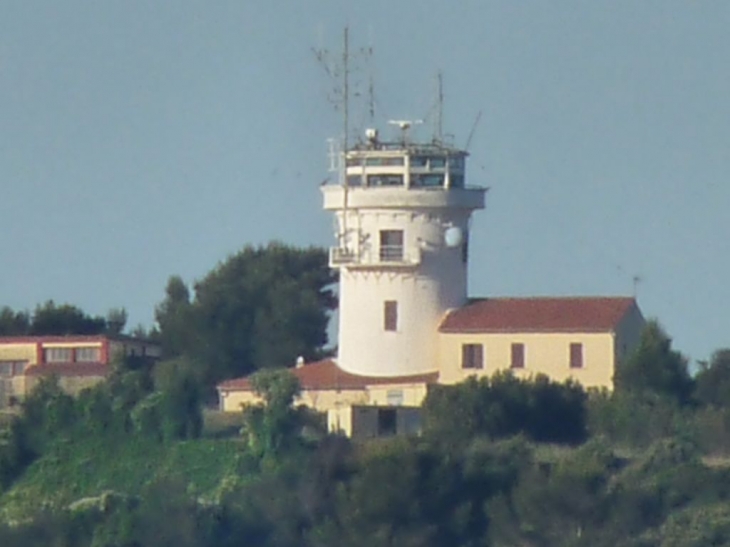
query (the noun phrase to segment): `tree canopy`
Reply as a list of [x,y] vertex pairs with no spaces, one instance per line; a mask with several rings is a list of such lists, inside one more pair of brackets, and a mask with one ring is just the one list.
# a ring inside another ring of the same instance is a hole
[[122,333],[126,325],[127,319],[127,311],[123,308],[111,308],[106,317],[89,315],[78,307],[70,304],[56,304],[53,300],[49,300],[37,306],[32,314],[27,311],[14,311],[9,307],[5,306],[0,309],[0,336],[51,335],[95,335],[102,334],[117,335]]
[[174,276],[168,281],[165,299],[157,306],[156,315],[164,354],[168,357],[185,355],[198,363],[208,381],[247,374],[259,369],[293,364],[299,355],[309,360],[320,357],[327,343],[327,327],[330,312],[337,306],[333,289],[336,275],[329,269],[326,252],[320,248],[296,248],[277,243],[259,247],[248,246],[219,264],[194,286],[194,296],[180,277]]
[[686,402],[690,399],[693,387],[693,382],[688,370],[687,360],[682,354],[672,348],[671,339],[655,319],[647,323],[641,335],[639,345],[626,361],[620,363],[616,370],[615,387],[618,392],[639,394],[644,392],[672,398],[679,402]]

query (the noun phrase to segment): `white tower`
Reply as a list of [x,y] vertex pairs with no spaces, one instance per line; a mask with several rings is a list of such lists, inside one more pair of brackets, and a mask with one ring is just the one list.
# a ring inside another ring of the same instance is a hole
[[399,121],[403,139],[397,142],[380,142],[376,130],[367,130],[367,141],[341,152],[342,171],[339,183],[323,186],[324,208],[335,213],[337,245],[330,249],[330,265],[340,270],[339,337],[338,365],[347,372],[370,376],[403,376],[435,371],[437,367],[436,340],[438,326],[447,310],[466,304],[469,220],[472,211],[483,208],[486,189],[464,185],[466,152],[437,142],[422,144],[408,142],[409,122]]

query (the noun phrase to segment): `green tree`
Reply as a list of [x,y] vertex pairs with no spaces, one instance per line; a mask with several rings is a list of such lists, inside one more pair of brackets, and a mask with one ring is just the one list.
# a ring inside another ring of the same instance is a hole
[[703,363],[700,370],[695,378],[695,397],[700,403],[717,407],[726,407],[730,406],[730,349],[720,349],[714,353],[709,364]]
[[125,308],[113,308],[108,311],[105,321],[106,323],[105,333],[111,335],[120,335],[124,331],[128,318],[127,312]]
[[202,430],[202,396],[199,379],[196,375],[195,367],[183,358],[175,360],[162,361],[155,366],[154,375],[155,389],[160,395],[160,404],[162,435],[165,440],[184,439],[190,439],[199,437]]
[[0,336],[18,336],[27,335],[30,331],[30,317],[28,313],[24,311],[14,311],[9,307],[5,306],[0,309]]
[[671,340],[657,321],[653,320],[647,323],[642,333],[638,347],[628,359],[620,363],[616,370],[615,381],[616,392],[641,394],[647,392],[671,398],[681,403],[689,401],[693,387],[693,383],[688,371],[687,360],[683,355],[671,347]]
[[543,375],[538,375],[532,380],[521,380],[508,373],[498,373],[489,378],[470,378],[459,384],[451,386],[435,386],[428,394],[423,406],[425,430],[431,437],[447,442],[466,444],[476,435],[486,435],[496,439],[521,433],[536,441],[545,442],[576,443],[584,440],[586,433],[586,396],[580,385],[572,382],[558,383]]
[[252,405],[244,408],[244,431],[248,438],[249,446],[255,453],[274,456],[280,454],[293,445],[298,437],[298,429],[301,425],[299,413],[292,405],[300,390],[299,380],[287,370],[282,369],[260,370],[251,376],[252,387],[263,400],[263,405]]
[[259,369],[293,364],[299,355],[309,360],[319,358],[327,341],[327,327],[330,312],[337,305],[332,286],[337,277],[329,268],[325,251],[318,248],[299,249],[272,242],[266,247],[249,247],[223,261],[195,285],[195,297],[191,299],[189,290],[179,277],[171,278],[166,289],[166,297],[157,309],[156,315],[165,356],[185,355],[205,367],[205,379],[210,383],[224,378],[247,374]]
[[49,300],[45,304],[37,306],[34,312],[29,334],[36,335],[94,335],[101,334],[106,330],[107,324],[103,317],[93,317],[86,314],[80,309],[75,306],[67,304],[56,305],[53,300]]
[[180,276],[170,276],[165,289],[165,299],[155,308],[155,317],[159,330],[159,336],[164,358],[173,358],[189,352],[191,348],[191,339],[195,330],[194,319],[189,288]]

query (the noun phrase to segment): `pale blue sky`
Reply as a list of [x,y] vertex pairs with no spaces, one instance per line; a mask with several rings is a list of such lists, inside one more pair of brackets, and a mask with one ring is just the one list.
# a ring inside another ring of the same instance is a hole
[[[632,277],[640,274],[639,301],[645,315],[660,318],[680,349],[694,359],[706,359],[715,348],[728,346],[730,163],[730,2],[709,0],[413,1],[99,1],[1,0],[0,11],[0,304],[29,309],[49,298],[78,305],[91,313],[104,313],[111,307],[126,306],[132,323],[149,324],[171,273],[192,282],[240,247],[276,239],[296,245],[331,245],[331,218],[321,210],[319,183],[327,176],[326,139],[340,131],[340,120],[326,99],[331,83],[313,57],[312,48],[340,49],[343,26],[350,26],[353,47],[374,45],[374,61],[356,63],[355,82],[374,74],[379,121],[425,117],[433,103],[436,71],[444,73],[446,130],[464,145],[478,111],[484,112],[470,148],[468,183],[490,185],[487,209],[474,217],[471,245],[471,291],[472,296],[632,294]],[[362,126],[363,111],[356,108],[356,125]]]

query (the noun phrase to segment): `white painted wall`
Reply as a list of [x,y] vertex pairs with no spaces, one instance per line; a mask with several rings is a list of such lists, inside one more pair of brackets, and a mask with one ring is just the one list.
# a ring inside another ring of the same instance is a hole
[[[375,376],[394,376],[418,374],[437,370],[437,328],[444,314],[450,309],[463,305],[467,298],[467,267],[462,258],[462,246],[448,249],[444,242],[444,231],[451,226],[461,227],[466,242],[468,234],[468,219],[473,209],[484,207],[484,190],[470,190],[387,188],[359,188],[348,199],[347,246],[354,254],[353,260],[340,266],[339,350],[338,363],[347,372]],[[380,262],[379,254],[380,230],[404,230],[404,263],[398,264]],[[335,212],[337,234],[345,233],[342,187],[325,187],[325,208]],[[388,300],[398,301],[398,329],[394,332],[384,331],[384,303]]]

